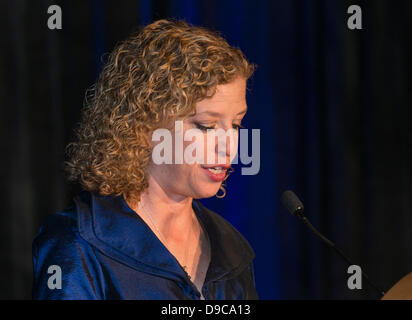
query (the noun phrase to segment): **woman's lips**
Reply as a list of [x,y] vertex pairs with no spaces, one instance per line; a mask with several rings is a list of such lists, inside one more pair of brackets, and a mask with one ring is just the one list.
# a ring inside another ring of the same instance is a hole
[[[202,168],[206,173],[209,178],[214,181],[219,182],[223,181],[226,176],[227,169],[225,167],[221,166],[222,167],[217,166],[215,167],[202,167]],[[215,168],[221,168],[217,171],[212,169]]]

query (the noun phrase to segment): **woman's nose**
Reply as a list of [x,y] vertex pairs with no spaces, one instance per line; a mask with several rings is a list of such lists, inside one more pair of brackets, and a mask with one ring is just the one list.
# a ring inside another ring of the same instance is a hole
[[218,163],[223,164],[221,163],[230,164],[236,154],[237,150],[238,143],[237,134],[237,130],[229,129],[225,134],[221,134],[217,136],[216,151],[218,158]]

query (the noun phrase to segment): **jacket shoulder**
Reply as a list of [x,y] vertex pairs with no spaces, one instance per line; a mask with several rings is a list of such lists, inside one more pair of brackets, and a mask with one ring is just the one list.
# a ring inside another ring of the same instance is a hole
[[81,237],[78,231],[76,215],[76,210],[72,206],[62,211],[47,216],[34,239],[32,245],[34,278],[33,285],[33,299],[99,299],[102,295],[99,284],[100,280],[100,265],[97,259],[95,249]]

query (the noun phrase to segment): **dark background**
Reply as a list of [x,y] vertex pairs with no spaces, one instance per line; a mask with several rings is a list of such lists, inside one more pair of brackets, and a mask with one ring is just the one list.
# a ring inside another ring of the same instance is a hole
[[[92,1],[0,0],[0,27],[2,31],[0,57],[0,180],[0,299],[30,298],[32,277],[31,242],[45,216],[68,206],[78,187],[67,184],[62,169],[65,145],[72,139],[72,130],[79,118],[85,92],[94,82],[102,66],[102,56],[139,26],[161,18],[179,18],[220,31],[232,45],[239,46],[258,68],[249,86],[246,127],[261,129],[261,167],[258,176],[240,176],[240,166],[228,181],[228,195],[223,199],[209,199],[204,201],[210,208],[220,213],[239,229],[250,242],[256,253],[255,268],[257,290],[261,299],[375,299],[380,297],[364,283],[362,290],[352,291],[347,288],[347,265],[280,206],[278,199],[284,189],[293,189],[304,202],[308,218],[355,261],[363,266],[373,280],[387,290],[412,269],[412,202],[410,81],[409,64],[410,52],[406,45],[410,37],[412,1],[338,1],[324,0],[290,1],[203,0],[199,1]],[[63,30],[49,30],[47,8],[53,4],[61,5],[63,13]],[[363,30],[349,30],[347,9],[353,3],[362,7]]]

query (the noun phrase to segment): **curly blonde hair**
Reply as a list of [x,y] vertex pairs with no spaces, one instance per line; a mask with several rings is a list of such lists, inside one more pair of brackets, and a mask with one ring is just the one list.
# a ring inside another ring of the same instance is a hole
[[87,93],[80,123],[75,130],[76,141],[69,144],[66,148],[65,170],[69,181],[80,183],[83,189],[103,195],[124,196],[138,202],[141,194],[148,186],[146,169],[150,161],[152,150],[150,142],[153,131],[179,118],[183,118],[196,114],[195,103],[213,95],[217,85],[227,83],[239,76],[249,79],[254,70],[254,65],[249,63],[239,49],[232,47],[218,34],[204,28],[192,26],[182,21],[159,20],[145,27],[119,44],[109,56],[97,81]]

